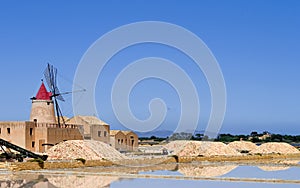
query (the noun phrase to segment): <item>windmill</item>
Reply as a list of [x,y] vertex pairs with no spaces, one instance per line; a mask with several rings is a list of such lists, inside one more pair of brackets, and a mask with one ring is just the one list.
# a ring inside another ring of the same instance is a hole
[[[63,118],[61,109],[60,108],[58,102],[58,100],[63,101],[65,101],[62,95],[65,94],[71,93],[72,92],[60,93],[60,92],[57,86],[57,69],[52,65],[51,65],[48,63],[46,68],[44,72],[44,76],[46,80],[46,83],[48,86],[52,95],[50,96],[51,98],[54,102],[55,108],[58,124],[59,127],[61,127],[61,123],[64,124],[65,124],[64,118]],[[62,119],[62,123],[61,121]]]
[[61,124],[65,125],[65,121],[62,115],[62,112],[59,106],[58,100],[59,101],[65,101],[62,95],[69,94],[77,92],[82,92],[87,91],[84,89],[61,93],[58,88],[57,83],[57,69],[48,63],[46,68],[44,72],[44,76],[46,81],[46,85],[48,85],[49,92],[44,84],[44,80],[42,78],[42,82],[40,87],[35,97],[30,98],[32,101],[32,107],[30,115],[30,121],[46,123],[53,123],[57,124],[58,122],[58,126],[61,127]]

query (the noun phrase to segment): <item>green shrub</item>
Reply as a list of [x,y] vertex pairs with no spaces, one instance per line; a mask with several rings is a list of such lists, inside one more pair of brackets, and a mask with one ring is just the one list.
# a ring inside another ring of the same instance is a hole
[[44,161],[42,159],[38,158],[36,159],[32,159],[27,161],[30,162],[37,162],[40,167],[43,168],[44,168]]
[[74,160],[81,161],[84,165],[86,161],[86,160],[82,158],[78,158]]

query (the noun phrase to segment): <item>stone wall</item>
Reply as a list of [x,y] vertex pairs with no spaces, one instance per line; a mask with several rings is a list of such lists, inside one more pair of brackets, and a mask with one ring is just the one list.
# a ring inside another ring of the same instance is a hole
[[0,122],[0,138],[24,148],[26,147],[25,134],[26,122]]
[[130,151],[136,151],[138,148],[138,136],[134,133],[130,131],[130,132],[126,134],[126,140],[127,144],[126,142],[127,150]]
[[39,123],[43,122],[48,123],[56,123],[56,119],[55,114],[53,102],[52,100],[32,100],[32,107],[30,117],[30,121],[35,121]]
[[108,144],[110,143],[110,130],[108,125],[92,125],[90,126],[91,132],[91,139],[94,140],[101,141]]
[[83,140],[83,136],[80,132],[81,127],[77,125],[71,125],[69,124],[65,126],[58,127],[57,124],[46,123],[26,122],[0,122],[0,138],[26,149],[35,152],[44,152],[52,146],[43,146],[43,144],[56,144],[62,141],[67,140]]
[[111,146],[113,146],[116,150],[121,151],[127,151],[126,138],[125,134],[121,131],[118,132],[118,133],[114,135],[110,135],[110,142]]

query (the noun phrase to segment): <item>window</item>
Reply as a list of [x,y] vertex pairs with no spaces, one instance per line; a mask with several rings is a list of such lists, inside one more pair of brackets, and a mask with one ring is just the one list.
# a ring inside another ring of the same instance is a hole
[[98,137],[101,137],[101,131],[98,131]]
[[107,132],[105,130],[104,132],[104,137],[108,136],[107,135]]
[[10,134],[10,128],[7,128],[7,133]]
[[35,146],[35,142],[33,140],[32,142],[32,148],[36,147]]
[[120,139],[118,139],[118,144],[120,144]]
[[0,135],[1,133],[1,127],[0,129]]
[[123,144],[123,139],[121,139],[121,144]]
[[33,135],[33,128],[30,128],[30,135]]

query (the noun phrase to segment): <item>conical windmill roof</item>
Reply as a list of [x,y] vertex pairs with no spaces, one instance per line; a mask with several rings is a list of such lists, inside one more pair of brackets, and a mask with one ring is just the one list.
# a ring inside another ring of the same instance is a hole
[[36,98],[36,99],[41,100],[51,100],[51,97],[52,93],[47,91],[47,90],[43,82],[42,83],[37,93]]

